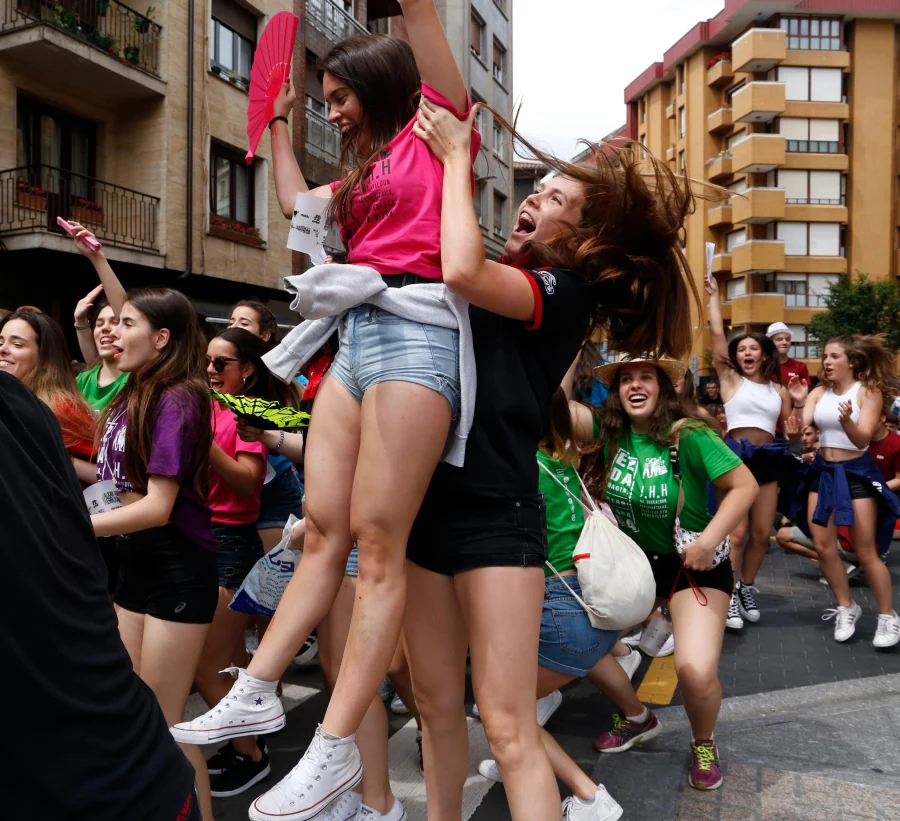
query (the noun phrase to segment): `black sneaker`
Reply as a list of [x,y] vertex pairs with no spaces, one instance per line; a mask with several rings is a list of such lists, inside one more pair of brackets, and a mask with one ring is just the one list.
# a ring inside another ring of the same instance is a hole
[[309,665],[314,661],[317,655],[317,636],[315,632],[306,639],[298,654],[293,659],[293,665],[303,667]]
[[234,761],[237,752],[229,742],[217,750],[217,751],[207,762],[209,775],[218,775],[225,771]]
[[267,777],[271,771],[267,753],[263,750],[261,760],[255,763],[250,756],[242,756],[235,753],[233,760],[227,768],[217,775],[210,779],[211,796],[215,798],[224,798],[240,794]]

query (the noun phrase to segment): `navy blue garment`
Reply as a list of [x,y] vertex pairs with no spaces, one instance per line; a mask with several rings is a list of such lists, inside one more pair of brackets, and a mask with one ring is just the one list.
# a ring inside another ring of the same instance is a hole
[[738,441],[729,436],[724,440],[734,453],[745,463],[760,485],[774,481],[778,481],[778,498],[777,511],[792,520],[804,516],[805,490],[808,481],[809,467],[799,456],[791,452],[789,441],[778,440],[762,445],[755,445],[745,438]]
[[813,523],[826,527],[833,512],[836,526],[853,526],[854,514],[847,476],[854,476],[872,487],[877,492],[878,510],[876,541],[879,554],[889,548],[895,524],[900,514],[900,501],[894,492],[886,486],[883,477],[870,453],[866,451],[856,458],[842,462],[832,462],[825,460],[819,452],[810,469],[820,474],[820,479],[817,505],[812,518]]

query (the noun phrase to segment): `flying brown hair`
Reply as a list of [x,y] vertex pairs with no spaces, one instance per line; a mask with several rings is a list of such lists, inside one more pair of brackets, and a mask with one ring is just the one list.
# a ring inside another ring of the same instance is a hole
[[[828,340],[827,344],[838,344],[844,349],[853,374],[867,389],[878,390],[886,397],[896,395],[900,386],[896,371],[894,354],[884,346],[885,335],[859,335],[855,334],[836,337]],[[819,375],[826,388],[831,386],[822,369]]]

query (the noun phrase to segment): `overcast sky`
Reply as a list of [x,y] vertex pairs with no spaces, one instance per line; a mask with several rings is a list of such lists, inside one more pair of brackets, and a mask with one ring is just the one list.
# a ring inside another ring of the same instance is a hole
[[564,158],[575,153],[578,138],[599,139],[625,123],[624,88],[698,22],[714,16],[724,7],[724,0],[549,0],[514,0],[513,84],[515,99],[522,104],[518,130]]

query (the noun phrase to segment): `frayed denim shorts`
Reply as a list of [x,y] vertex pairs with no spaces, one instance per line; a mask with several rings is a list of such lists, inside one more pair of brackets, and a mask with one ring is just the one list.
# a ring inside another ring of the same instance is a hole
[[359,403],[368,389],[382,382],[397,381],[419,384],[443,395],[449,402],[454,420],[458,417],[460,400],[459,353],[459,332],[455,330],[411,321],[371,305],[364,304],[349,311],[341,322],[339,351],[328,371]]

